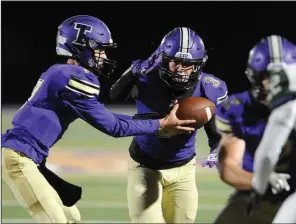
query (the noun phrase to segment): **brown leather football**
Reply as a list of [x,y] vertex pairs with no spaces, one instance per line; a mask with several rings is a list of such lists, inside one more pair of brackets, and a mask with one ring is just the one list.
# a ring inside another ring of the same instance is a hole
[[179,102],[179,107],[176,113],[176,115],[180,120],[191,119],[196,120],[196,123],[187,125],[197,129],[203,127],[211,118],[215,112],[215,105],[213,102],[206,98],[200,97],[188,97],[181,100]]

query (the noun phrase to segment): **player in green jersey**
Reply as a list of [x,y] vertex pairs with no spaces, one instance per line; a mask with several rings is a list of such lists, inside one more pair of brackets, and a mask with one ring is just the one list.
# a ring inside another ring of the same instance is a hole
[[287,148],[290,154],[289,159],[290,162],[285,165],[289,166],[291,179],[287,181],[282,180],[277,184],[285,185],[285,189],[291,191],[291,195],[284,202],[272,223],[296,223],[296,193],[292,193],[296,188],[296,46],[281,36],[272,35],[262,41],[254,47],[253,53],[254,55],[252,59],[258,70],[268,77],[269,81],[264,87],[267,89],[267,103],[271,110],[271,113],[263,137],[255,154],[254,169],[254,176],[252,180],[252,184],[254,189],[254,199],[258,198],[265,193],[268,185],[268,178],[270,174],[274,169],[276,163],[283,148]]

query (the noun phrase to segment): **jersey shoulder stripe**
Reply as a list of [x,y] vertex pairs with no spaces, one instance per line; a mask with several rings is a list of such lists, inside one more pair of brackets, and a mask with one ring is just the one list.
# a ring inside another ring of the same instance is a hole
[[218,132],[226,134],[232,134],[232,129],[231,124],[227,120],[220,117],[216,115],[215,117],[215,121],[216,127],[218,131]]
[[224,95],[220,97],[217,98],[217,104],[219,104],[228,99],[228,91],[226,90]]
[[100,86],[94,84],[84,80],[80,79],[76,77],[72,76],[69,81],[66,87],[66,88],[71,90],[75,92],[81,93],[83,95],[90,97],[94,97],[99,95],[100,87]]

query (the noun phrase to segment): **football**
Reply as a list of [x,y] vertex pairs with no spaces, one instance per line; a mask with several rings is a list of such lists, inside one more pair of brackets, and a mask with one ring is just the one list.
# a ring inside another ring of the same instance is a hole
[[179,107],[176,113],[177,118],[181,120],[190,119],[196,120],[196,123],[187,125],[198,129],[204,126],[211,118],[215,112],[215,104],[210,100],[206,98],[200,97],[188,97],[179,101]]

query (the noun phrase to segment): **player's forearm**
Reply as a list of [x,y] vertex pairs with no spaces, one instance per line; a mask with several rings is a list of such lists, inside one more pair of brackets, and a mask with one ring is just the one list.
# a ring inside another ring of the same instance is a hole
[[254,177],[251,183],[258,193],[263,194],[267,188],[268,182],[268,178],[271,173],[274,169],[279,157],[281,151],[295,123],[296,117],[295,113],[294,108],[288,108],[289,104],[280,107],[274,110],[271,114],[262,139],[257,150],[256,149],[254,164]]
[[68,108],[71,108],[73,112],[79,117],[97,129],[108,135],[115,137],[122,137],[138,135],[150,134],[156,132],[160,127],[160,120],[134,120],[131,116],[114,114],[111,112],[101,104],[97,102],[94,98],[87,100],[84,98],[77,97],[73,92],[63,93],[62,97],[65,99],[60,102]]
[[[268,179],[270,175],[273,171],[277,162],[278,161],[280,152],[284,144],[285,140],[288,136],[289,131],[285,133],[285,130],[280,130],[274,129],[274,131],[278,132],[282,132],[277,134],[274,132],[275,135],[272,138],[272,136],[266,133],[270,133],[267,129],[260,144],[257,150],[256,150],[254,162],[254,171],[255,173],[252,182],[253,187],[255,188],[258,193],[263,194],[266,190],[268,183]],[[281,139],[281,137],[277,138],[277,136],[276,135],[280,136],[283,134],[287,136]],[[275,141],[271,141],[270,139],[275,139]]]
[[257,154],[255,158],[254,169],[255,173],[253,178],[252,179],[252,185],[255,190],[259,193],[262,194],[266,191],[268,184],[268,179],[273,170],[277,160],[273,162],[272,161],[269,156],[265,155],[262,156]]
[[239,190],[248,190],[252,188],[252,180],[253,174],[244,170],[235,164],[229,163],[226,162],[226,163],[220,165],[221,167],[220,172],[220,176],[223,181],[228,184]]
[[206,123],[204,127],[204,129],[207,135],[208,139],[208,143],[210,147],[211,150],[217,148],[221,139],[221,135],[217,130],[215,123],[215,115],[213,115],[209,122]]
[[160,127],[160,121],[158,120],[138,120],[128,119],[117,117],[111,118],[110,116],[110,119],[104,120],[100,119],[96,119],[92,124],[94,127],[100,130],[106,134],[111,136],[114,137],[122,137],[133,136],[138,135],[151,134],[158,130]]
[[242,169],[240,165],[242,163],[245,150],[245,145],[246,147],[245,141],[232,135],[223,134],[219,147],[218,160],[218,165],[221,179],[226,183],[238,189],[243,190],[247,190],[252,188],[251,183],[253,174]]

